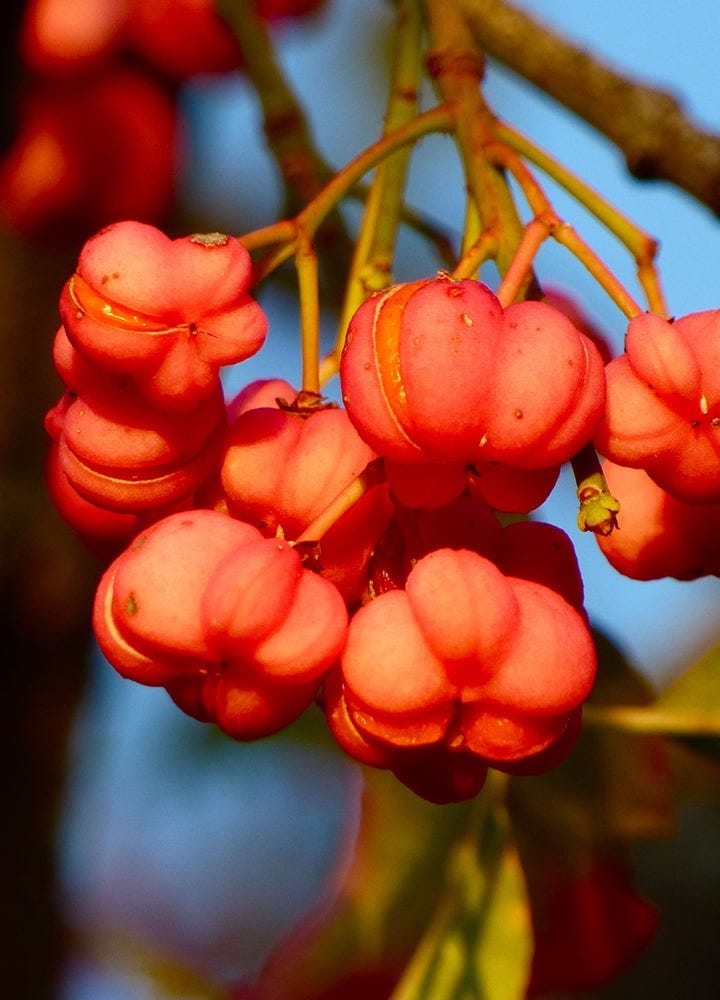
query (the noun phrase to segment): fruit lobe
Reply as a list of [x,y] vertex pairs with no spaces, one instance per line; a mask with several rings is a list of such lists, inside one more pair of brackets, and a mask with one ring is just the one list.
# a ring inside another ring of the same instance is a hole
[[601,416],[605,397],[604,368],[596,347],[561,313],[545,303],[522,302],[504,310],[492,292],[479,282],[442,276],[396,286],[365,301],[349,324],[340,370],[343,398],[349,415],[361,435],[379,454],[398,463],[498,462],[516,469],[549,469],[562,463],[587,443]]

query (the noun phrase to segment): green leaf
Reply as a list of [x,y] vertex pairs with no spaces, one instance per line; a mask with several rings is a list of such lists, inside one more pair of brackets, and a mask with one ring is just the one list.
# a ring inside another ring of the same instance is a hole
[[484,932],[479,943],[476,960],[479,980],[483,983],[487,1000],[508,1000],[512,998],[525,996],[527,982],[533,947],[526,883],[517,850],[514,845],[508,843],[503,853],[494,892],[491,899]]
[[[392,1000],[521,1000],[525,995],[532,952],[532,935],[524,879],[505,809],[490,786],[486,788],[478,800],[465,833],[458,840],[449,859],[443,898],[423,939],[392,996]],[[499,785],[504,780],[497,776],[489,780]]]
[[716,739],[720,738],[720,646],[716,646],[672,682],[647,705],[628,704],[622,701],[604,700],[599,704],[591,701],[585,714],[586,724],[607,726],[627,732],[664,735],[698,739],[698,747],[703,747],[717,757],[720,752]]
[[522,847],[532,854],[536,848],[552,853],[562,859],[581,858],[605,845],[670,835],[674,828],[673,780],[665,741],[655,735],[640,735],[607,725],[588,725],[593,713],[601,713],[619,703],[639,711],[653,698],[653,691],[646,679],[632,669],[618,649],[604,636],[596,634],[599,662],[598,677],[590,700],[584,711],[582,732],[578,743],[566,761],[549,772],[529,778],[516,778],[510,784],[510,806]]

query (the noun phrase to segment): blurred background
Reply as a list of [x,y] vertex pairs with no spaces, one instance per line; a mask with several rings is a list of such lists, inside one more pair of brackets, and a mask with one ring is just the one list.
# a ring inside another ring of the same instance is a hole
[[[59,291],[91,229],[63,223],[44,233],[30,210],[20,218],[6,207],[0,227],[3,362],[0,378],[0,437],[3,449],[2,509],[3,661],[8,682],[6,800],[9,807],[3,870],[8,996],[68,1000],[137,1000],[161,996],[207,997],[208,983],[238,982],[258,970],[272,948],[306,913],[330,898],[350,858],[359,820],[363,776],[310,721],[262,744],[241,747],[179,714],[163,691],[143,689],[119,679],[97,655],[87,626],[97,566],[55,514],[42,489],[43,415],[62,392],[50,358]],[[595,187],[660,242],[659,266],[672,314],[717,308],[720,225],[710,211],[669,185],[634,181],[611,143],[504,69],[490,63],[485,96],[493,109]],[[242,73],[194,74],[166,88],[181,116],[172,165],[174,196],[163,212],[168,230],[245,232],[273,221],[283,210],[282,185],[265,146],[257,98]],[[379,136],[385,107],[394,9],[386,0],[329,0],[313,15],[272,24],[279,58],[303,105],[318,149],[335,170]],[[720,11],[707,0],[678,5],[578,4],[572,0],[527,0],[519,4],[637,79],[672,92],[707,130],[720,132],[720,81],[716,48]],[[719,640],[719,581],[637,583],[623,579],[603,562],[592,537],[577,534],[573,483],[564,477],[539,515],[565,527],[579,551],[590,618],[654,684],[661,686]],[[709,999],[717,995],[718,895],[718,811],[700,805],[682,817],[677,838],[638,859],[643,880],[667,903],[666,935],[626,978],[598,996]],[[463,181],[451,141],[439,136],[416,147],[407,201],[456,242],[462,227]],[[226,378],[229,393],[256,377],[280,376],[297,384],[300,368],[295,289],[284,273],[258,293],[271,322],[267,347]],[[564,249],[548,242],[537,261],[543,283],[571,292],[617,349],[623,344],[624,317]],[[37,75],[21,58],[15,43],[27,6],[12,2],[3,8],[2,143],[8,157],[23,134],[18,108]],[[549,181],[547,187],[559,214],[572,223],[637,295],[627,252]],[[410,233],[400,239],[397,278],[415,278],[438,269],[438,260],[421,238]],[[162,110],[137,113],[142,129],[162,129]],[[326,309],[322,324],[328,347],[336,334],[334,310]],[[108,160],[121,165],[123,153],[109,146]],[[344,215],[350,227],[359,216],[352,204]],[[47,156],[37,156],[36,169],[49,169]],[[692,973],[692,993],[679,986]],[[78,18],[94,6],[78,2]]]

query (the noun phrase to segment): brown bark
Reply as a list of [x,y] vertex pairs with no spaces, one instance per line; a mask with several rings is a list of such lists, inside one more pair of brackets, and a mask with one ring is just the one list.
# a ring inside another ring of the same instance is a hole
[[678,100],[673,96],[626,77],[533,18],[502,0],[459,0],[471,30],[485,52],[546,93],[610,139],[624,155],[629,171],[638,179],[667,181],[686,191],[716,214],[720,214],[720,136],[706,133],[686,117]]

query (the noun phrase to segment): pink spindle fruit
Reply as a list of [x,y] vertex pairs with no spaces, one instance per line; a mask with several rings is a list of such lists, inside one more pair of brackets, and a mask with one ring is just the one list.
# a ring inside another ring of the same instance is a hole
[[323,675],[336,660],[346,637],[347,617],[344,602],[332,584],[303,568],[298,554],[284,541],[264,538],[256,528],[216,511],[195,510],[173,514],[141,533],[104,573],[96,595],[93,623],[101,650],[120,673],[143,684],[164,686],[183,710],[204,721],[213,721],[236,739],[253,739],[272,733],[297,717],[314,699]]
[[607,366],[607,411],[595,434],[595,445],[602,454],[617,464],[644,469],[657,484],[678,500],[688,503],[720,503],[720,309],[691,314],[671,322],[655,314],[644,314],[631,319],[627,332],[625,353]]
[[[341,408],[327,408],[305,412],[266,405],[243,410],[232,423],[227,435],[221,473],[222,485],[228,508],[232,514],[256,525],[266,534],[274,534],[279,527],[288,539],[296,539],[364,469],[376,457],[370,448],[359,436]],[[385,484],[375,485],[328,529],[320,540],[320,561],[322,574],[335,583],[349,603],[359,600],[365,581],[364,572],[377,539],[389,520],[391,509]]]
[[349,325],[340,371],[344,404],[359,433],[380,455],[399,463],[500,463],[514,469],[549,470],[568,459],[589,441],[602,413],[605,396],[604,368],[596,347],[562,313],[545,303],[523,302],[503,309],[494,294],[480,282],[440,276],[394,287],[369,299],[358,309]]
[[219,234],[195,235],[173,240],[154,227],[129,220],[111,225],[87,241],[82,250],[76,271],[64,287],[59,305],[67,339],[85,360],[102,371],[131,377],[139,392],[160,409],[189,410],[217,388],[219,367],[245,360],[263,345],[268,323],[260,306],[247,294],[251,278],[251,256],[235,238]]

